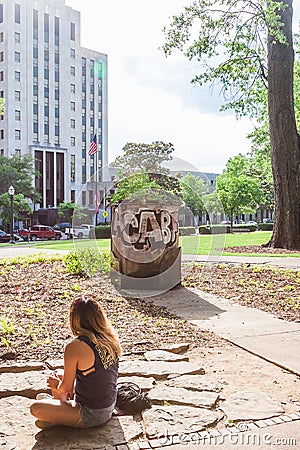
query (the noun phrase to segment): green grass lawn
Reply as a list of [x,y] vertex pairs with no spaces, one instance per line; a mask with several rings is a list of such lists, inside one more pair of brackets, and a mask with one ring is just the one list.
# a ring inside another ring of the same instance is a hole
[[[217,255],[233,255],[233,252],[226,252],[226,247],[237,246],[243,246],[260,245],[268,242],[271,236],[271,231],[260,231],[258,232],[212,235],[186,236],[180,238],[180,246],[181,244],[183,254],[202,255],[214,254]],[[97,247],[101,251],[106,251],[110,249],[110,239],[105,239],[93,240],[84,239],[80,240],[75,240],[47,241],[32,243],[31,245],[37,248],[43,249],[62,250],[74,250],[88,248],[93,248]],[[278,257],[295,256],[299,257],[299,254],[288,254],[283,255],[266,253],[266,254],[260,256],[274,256]],[[235,255],[243,255],[241,256],[251,255],[255,256],[257,254],[251,253],[235,253]],[[1,244],[6,246],[10,244]]]

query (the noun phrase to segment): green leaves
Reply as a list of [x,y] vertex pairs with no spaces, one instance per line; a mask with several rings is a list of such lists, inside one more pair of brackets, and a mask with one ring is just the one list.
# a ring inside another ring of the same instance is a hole
[[165,43],[162,48],[168,57],[175,49],[180,49],[189,60],[196,60],[202,63],[199,67],[199,72],[192,78],[192,83],[203,85],[209,82],[213,87],[220,85],[220,91],[224,99],[223,110],[232,109],[240,116],[246,115],[255,116],[260,112],[260,106],[257,101],[256,92],[266,88],[268,75],[267,64],[267,36],[269,32],[277,42],[286,43],[281,14],[287,7],[281,0],[271,0],[267,2],[263,0],[197,0],[190,6],[185,8],[181,14],[173,17],[169,27],[164,27]]

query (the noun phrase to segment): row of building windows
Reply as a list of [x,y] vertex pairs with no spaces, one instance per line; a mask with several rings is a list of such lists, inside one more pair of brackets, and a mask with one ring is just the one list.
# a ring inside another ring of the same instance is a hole
[[[15,140],[21,140],[21,130],[17,129],[15,129]],[[3,140],[4,140],[4,130],[0,130],[0,139]]]

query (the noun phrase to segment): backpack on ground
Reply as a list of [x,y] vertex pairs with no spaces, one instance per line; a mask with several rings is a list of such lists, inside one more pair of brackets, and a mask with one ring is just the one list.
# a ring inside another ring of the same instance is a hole
[[136,415],[134,414],[140,413],[145,410],[151,408],[151,401],[144,392],[143,394],[140,387],[134,383],[130,382],[117,383],[117,386],[118,391],[116,407],[121,411],[127,414]]

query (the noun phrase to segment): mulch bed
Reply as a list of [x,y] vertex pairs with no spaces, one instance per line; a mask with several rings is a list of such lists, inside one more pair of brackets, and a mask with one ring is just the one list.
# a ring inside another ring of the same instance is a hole
[[185,276],[183,282],[185,286],[204,290],[216,295],[226,298],[245,306],[257,308],[277,316],[288,321],[300,321],[300,271],[288,269],[283,269],[278,267],[272,268],[259,265],[255,266],[248,264],[239,265],[227,264],[220,264],[209,267],[199,264],[193,266]]
[[80,293],[89,293],[101,302],[109,318],[118,332],[124,353],[130,352],[137,354],[169,344],[186,342],[190,344],[190,348],[197,347],[211,347],[217,345],[222,345],[222,340],[209,332],[202,331],[197,327],[168,313],[165,309],[155,306],[138,299],[127,299],[114,289],[108,277],[94,278],[86,278],[70,275],[66,270],[64,262],[48,260],[37,263],[5,264],[0,266],[0,360],[11,359],[20,361],[53,359],[62,358],[65,344],[72,338],[68,324],[68,315],[69,307],[73,298]]
[[264,247],[259,245],[255,246],[254,245],[252,246],[237,246],[227,247],[223,250],[227,251],[225,252],[240,253],[263,254],[275,254],[273,255],[280,254],[288,255],[291,254],[300,254],[300,251],[294,250],[289,250],[285,249],[275,248]]

